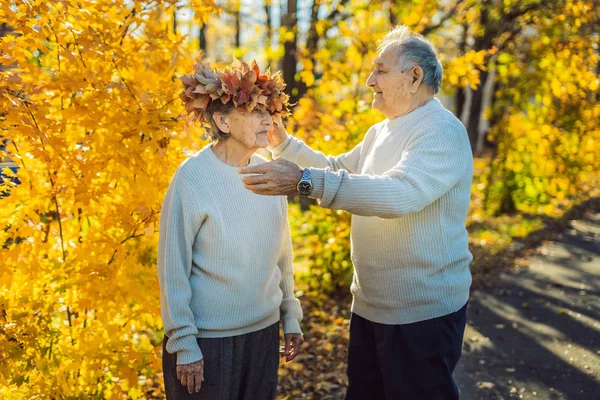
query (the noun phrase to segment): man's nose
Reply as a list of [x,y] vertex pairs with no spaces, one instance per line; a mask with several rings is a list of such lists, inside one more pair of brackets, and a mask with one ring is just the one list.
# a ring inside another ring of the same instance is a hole
[[366,84],[369,88],[373,88],[371,87],[375,86],[375,80],[374,75],[375,74],[371,73],[368,78],[366,82]]

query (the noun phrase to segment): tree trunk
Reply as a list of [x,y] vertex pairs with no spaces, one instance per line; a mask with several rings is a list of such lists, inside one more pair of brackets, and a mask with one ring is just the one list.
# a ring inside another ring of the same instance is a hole
[[462,120],[462,113],[463,115],[466,99],[466,88],[459,88],[456,92],[455,96],[456,110],[456,114],[455,112],[456,117]]
[[11,30],[7,24],[6,23],[2,23],[1,25],[0,23],[0,37],[4,36],[6,34],[11,31]]
[[[497,87],[496,82],[496,78],[495,67],[496,57],[493,57],[488,64],[487,78],[487,82],[482,88],[483,92],[482,107],[484,109],[492,107],[494,102],[494,95]],[[477,140],[474,155],[478,157],[483,154],[484,146],[487,140],[487,133],[491,125],[491,121],[486,121],[480,117],[480,123],[479,123]]]
[[388,10],[389,14],[389,21],[391,26],[394,27],[398,24],[397,17],[395,13],[395,0],[388,0],[387,3]]
[[204,24],[200,27],[199,34],[199,47],[203,54],[207,54],[207,49],[206,30],[206,24]]
[[269,67],[272,61],[270,58],[270,50],[272,45],[271,42],[273,28],[272,28],[271,5],[269,0],[265,0],[265,6],[264,6],[266,17],[266,30],[265,47],[268,51],[266,53],[266,62]]
[[487,81],[488,75],[487,71],[480,71],[480,84],[478,88],[472,92],[472,96],[470,113],[467,125],[467,131],[473,152],[476,148],[476,144],[479,132],[479,123],[480,125],[482,106],[485,86]]
[[316,51],[318,46],[319,36],[316,28],[316,24],[318,21],[318,13],[320,6],[320,0],[314,0],[312,5],[310,23],[310,27],[308,31],[306,47],[308,53],[313,61],[314,59],[313,55]]
[[173,24],[172,29],[173,27],[173,33],[176,34],[177,34],[177,10],[176,5],[173,12]]
[[[456,117],[464,121],[462,115],[464,111],[466,99],[466,88],[459,88],[456,93],[455,97],[456,105]],[[467,41],[467,37],[468,27],[466,24],[462,24],[463,32],[459,46],[459,55],[463,55],[466,53]]]
[[[318,48],[319,39],[319,35],[316,29],[316,24],[318,21],[318,13],[320,6],[320,0],[314,0],[312,5],[311,14],[310,25],[307,36],[306,45],[306,53],[311,60],[312,64],[312,68],[311,73],[315,73],[315,60],[314,55]],[[297,99],[301,98],[306,92],[308,89],[307,85],[302,81],[295,82],[297,91],[296,95]]]
[[296,58],[297,46],[297,35],[295,31],[295,28],[297,24],[297,0],[288,0],[287,5],[287,13],[282,16],[281,26],[284,26],[289,32],[293,32],[291,39],[284,42],[284,54],[282,62],[283,77],[286,84],[286,92],[290,97],[292,104],[298,100],[295,78],[297,70],[297,62]]
[[238,7],[234,13],[235,23],[235,47],[237,48],[241,47],[241,37],[240,39],[241,22],[240,11]]
[[[598,78],[600,78],[600,58],[597,63],[596,73]],[[600,40],[598,40],[596,48],[596,55],[600,50]],[[599,101],[600,101],[600,91],[597,91],[596,94],[596,100]],[[600,25],[600,17],[596,19],[598,19],[598,25]]]

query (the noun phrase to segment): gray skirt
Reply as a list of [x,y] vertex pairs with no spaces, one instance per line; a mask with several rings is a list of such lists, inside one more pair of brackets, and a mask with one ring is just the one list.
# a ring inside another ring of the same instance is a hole
[[279,361],[279,322],[268,327],[258,331],[242,335],[222,338],[198,338],[197,340],[204,357],[204,380],[200,392],[190,394],[177,378],[176,368],[177,354],[171,354],[166,351],[167,336],[163,340],[163,352],[162,359],[165,389],[167,400],[275,400],[277,386]]

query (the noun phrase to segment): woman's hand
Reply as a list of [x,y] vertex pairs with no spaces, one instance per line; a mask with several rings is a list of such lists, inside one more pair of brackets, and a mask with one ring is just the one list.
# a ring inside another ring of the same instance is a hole
[[186,386],[190,394],[194,392],[200,392],[201,384],[204,380],[204,359],[188,364],[177,365],[176,369],[177,377],[181,382],[183,386]]
[[268,138],[269,148],[273,148],[284,142],[288,136],[283,125],[283,123],[274,121],[268,131]]
[[280,350],[280,355],[286,355],[286,362],[292,361],[298,354],[300,350],[300,346],[303,341],[303,335],[299,333],[292,333],[288,334],[285,334],[285,344],[284,348]]

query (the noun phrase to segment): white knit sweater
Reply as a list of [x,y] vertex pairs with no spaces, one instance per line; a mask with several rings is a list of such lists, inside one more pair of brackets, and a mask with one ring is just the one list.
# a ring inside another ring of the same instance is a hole
[[[202,359],[202,353],[196,341],[196,337],[225,337],[244,334],[262,329],[280,320],[280,309],[285,333],[300,333],[299,320],[303,318],[300,303],[294,296],[291,237],[287,217],[287,198],[260,196],[245,189],[237,168],[224,163],[215,156],[209,145],[181,164],[173,177],[163,203],[161,216],[157,266],[160,286],[161,310],[165,333],[169,338],[166,346],[168,353],[177,353],[177,364],[186,364]],[[264,158],[253,154],[250,166],[266,162]]]
[[438,317],[457,311],[467,302],[471,280],[469,265],[473,257],[468,249],[468,236],[465,224],[470,198],[473,170],[473,161],[467,133],[460,121],[435,98],[423,106],[403,116],[376,124],[368,130],[363,141],[351,151],[336,157],[328,157],[312,150],[301,141],[291,137],[272,150],[275,157],[281,156],[311,170],[313,189],[310,197],[318,199],[322,207],[352,212],[351,256],[355,269],[351,291],[353,295],[352,312],[372,321],[387,324],[405,324]]

